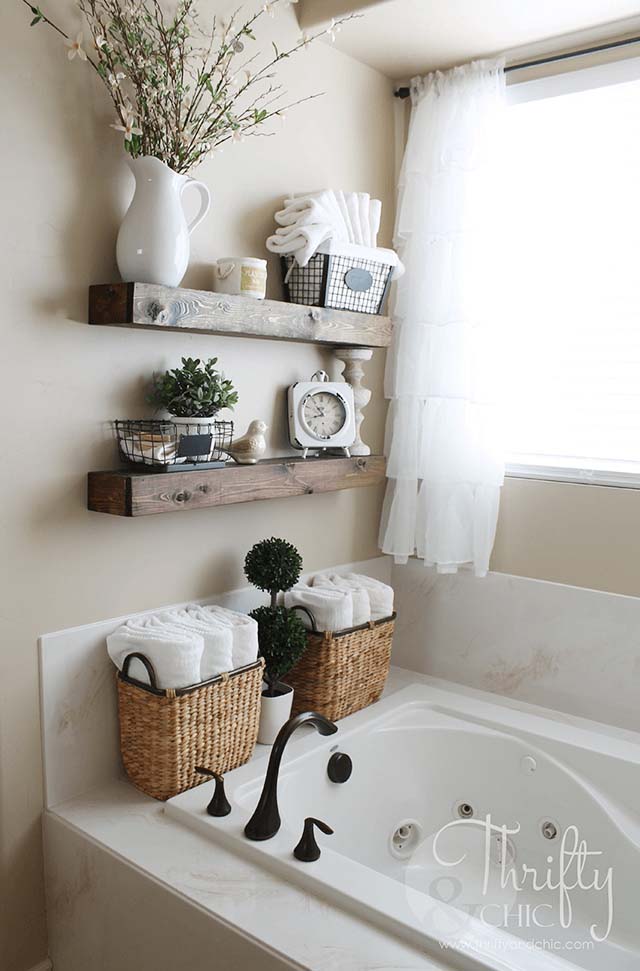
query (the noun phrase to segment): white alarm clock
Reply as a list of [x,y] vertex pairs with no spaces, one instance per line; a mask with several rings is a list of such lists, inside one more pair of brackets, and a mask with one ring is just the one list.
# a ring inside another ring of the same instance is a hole
[[353,388],[345,382],[331,382],[325,371],[317,371],[308,382],[297,382],[288,389],[289,435],[292,446],[303,450],[303,458],[306,458],[310,449],[330,449],[341,448],[349,458],[349,447],[354,444],[356,433]]

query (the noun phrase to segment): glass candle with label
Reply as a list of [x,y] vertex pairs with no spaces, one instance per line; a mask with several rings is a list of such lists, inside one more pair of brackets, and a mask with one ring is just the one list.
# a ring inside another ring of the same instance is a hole
[[267,270],[267,263],[264,259],[248,257],[218,259],[214,265],[214,288],[215,292],[251,297],[255,299],[264,299],[266,292]]

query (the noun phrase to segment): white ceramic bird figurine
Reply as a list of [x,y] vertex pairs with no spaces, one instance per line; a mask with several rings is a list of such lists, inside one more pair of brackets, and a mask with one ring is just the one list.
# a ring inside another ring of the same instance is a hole
[[268,425],[262,420],[252,420],[245,434],[231,443],[227,450],[228,454],[239,464],[256,464],[264,455],[266,448],[265,433],[268,429]]

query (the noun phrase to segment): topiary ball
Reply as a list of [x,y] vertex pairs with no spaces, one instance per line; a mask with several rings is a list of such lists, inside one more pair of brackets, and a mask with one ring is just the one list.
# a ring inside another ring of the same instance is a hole
[[264,540],[254,545],[245,558],[244,571],[248,580],[259,589],[270,592],[290,590],[298,581],[302,570],[303,563],[302,558],[296,548],[286,540],[272,537]]

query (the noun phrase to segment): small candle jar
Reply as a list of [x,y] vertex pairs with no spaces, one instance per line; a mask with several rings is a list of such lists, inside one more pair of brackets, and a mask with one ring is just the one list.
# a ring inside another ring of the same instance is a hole
[[215,292],[223,293],[231,295],[240,295],[257,299],[264,299],[266,292],[267,270],[267,261],[264,259],[248,257],[240,258],[225,258],[217,260],[213,267]]

